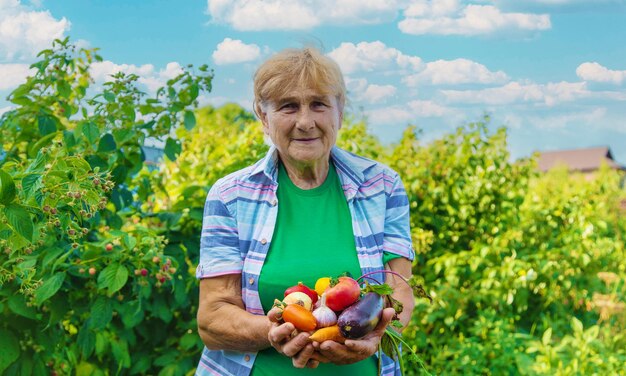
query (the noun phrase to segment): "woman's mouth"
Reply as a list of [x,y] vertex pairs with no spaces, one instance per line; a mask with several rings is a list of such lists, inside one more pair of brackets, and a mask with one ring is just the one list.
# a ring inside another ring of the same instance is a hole
[[304,143],[309,143],[313,142],[319,138],[295,138],[292,140],[297,142]]

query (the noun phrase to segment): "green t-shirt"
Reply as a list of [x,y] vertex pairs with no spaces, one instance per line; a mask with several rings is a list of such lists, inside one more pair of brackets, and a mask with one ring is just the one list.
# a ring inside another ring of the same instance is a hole
[[[361,271],[357,256],[349,208],[336,171],[331,162],[328,175],[323,184],[316,188],[305,190],[298,188],[289,178],[284,166],[280,164],[278,177],[279,185],[277,194],[279,203],[277,220],[272,242],[258,280],[261,303],[266,313],[270,310],[275,298],[282,299],[287,288],[301,282],[312,288],[319,277],[336,276],[345,272],[351,273],[355,278],[361,275]],[[273,375],[344,375],[377,376],[378,359],[374,356],[354,364],[340,366],[323,362],[317,369],[300,369],[293,367],[291,358],[281,355],[272,347],[258,353],[252,371],[252,376]]]

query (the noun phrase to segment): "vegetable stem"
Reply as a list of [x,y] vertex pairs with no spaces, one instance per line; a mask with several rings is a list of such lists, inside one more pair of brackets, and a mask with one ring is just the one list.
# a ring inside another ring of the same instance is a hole
[[363,278],[370,278],[371,280],[371,277],[367,277],[370,275],[380,273],[387,273],[395,275],[402,279],[409,287],[412,287],[409,282],[405,279],[405,277],[398,273],[390,270],[381,270],[379,271],[375,271],[369,272],[363,275],[357,279],[357,282]]

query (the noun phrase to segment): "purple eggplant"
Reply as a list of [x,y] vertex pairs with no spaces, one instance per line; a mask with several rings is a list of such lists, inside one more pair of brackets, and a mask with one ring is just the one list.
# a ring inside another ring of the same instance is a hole
[[384,308],[384,301],[382,296],[374,292],[369,292],[358,301],[347,308],[339,315],[337,323],[343,336],[350,339],[357,339],[363,337],[375,328],[382,316],[382,312]]

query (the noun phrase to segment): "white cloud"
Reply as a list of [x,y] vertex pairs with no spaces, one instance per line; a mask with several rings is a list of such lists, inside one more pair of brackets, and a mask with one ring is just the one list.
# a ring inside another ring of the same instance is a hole
[[583,123],[595,126],[605,117],[607,110],[605,107],[596,107],[590,111],[570,113],[558,115],[537,117],[533,116],[528,119],[529,123],[538,128],[543,129],[563,129],[570,125]]
[[457,59],[453,60],[439,60],[427,63],[425,68],[421,72],[405,77],[402,81],[412,88],[422,82],[426,82],[432,84],[457,84],[478,83],[482,84],[501,83],[508,81],[508,77],[503,71],[492,72],[483,65],[467,59]]
[[432,101],[422,100],[413,100],[404,105],[395,105],[366,111],[369,120],[373,125],[390,124],[399,124],[406,123],[417,120],[419,118],[423,118],[442,117],[448,115],[452,115],[454,111]]
[[436,103],[432,101],[426,100],[413,100],[408,103],[409,107],[416,116],[421,117],[440,117],[445,115],[451,113],[451,110]]
[[102,83],[111,80],[111,75],[121,72],[128,74],[135,74],[139,76],[138,82],[146,87],[149,92],[154,92],[160,87],[164,86],[167,80],[172,79],[184,71],[178,62],[169,62],[165,68],[157,71],[153,64],[146,64],[139,66],[131,64],[117,64],[110,61],[94,62],[90,68],[90,74],[97,83]]
[[260,48],[255,44],[246,44],[239,40],[234,40],[230,38],[226,38],[218,44],[216,50],[213,52],[212,57],[217,65],[223,65],[241,63],[256,60],[260,55]]
[[275,30],[307,30],[325,23],[338,24],[363,24],[378,23],[394,19],[401,5],[406,0],[305,0],[301,1],[277,0],[207,0],[208,12],[214,21],[231,25],[235,30],[246,31]]
[[408,69],[413,70],[418,69],[422,64],[420,57],[406,55],[394,48],[388,47],[381,41],[375,41],[373,42],[361,42],[357,44],[349,43],[343,43],[328,54],[332,58],[339,64],[344,74],[348,74],[359,71],[392,71],[400,69]]
[[576,73],[578,77],[585,81],[606,82],[616,84],[620,84],[624,81],[626,81],[626,70],[611,70],[603,66],[596,62],[587,62],[578,66]]
[[49,11],[34,11],[24,6],[17,0],[4,0],[0,2],[0,59],[13,60],[27,60],[31,59],[41,50],[51,47],[52,41],[63,37],[70,27],[70,22],[65,18],[58,20],[53,17]]
[[27,64],[0,64],[0,90],[13,89],[19,85],[24,82],[29,73],[33,73],[33,69],[32,71]]
[[392,85],[385,85],[369,84],[365,78],[352,78],[346,75],[345,80],[349,95],[355,102],[366,102],[370,104],[374,104],[384,102],[388,99],[396,94],[397,88]]
[[411,121],[415,119],[415,117],[410,111],[403,107],[399,106],[392,106],[388,107],[366,111],[368,122],[373,125],[390,124],[404,124]]
[[446,97],[449,102],[460,103],[466,103],[494,105],[501,105],[515,103],[524,103],[528,102],[552,106],[559,103],[573,101],[582,98],[590,97],[592,93],[587,90],[585,82],[574,83],[564,82],[541,84],[529,83],[511,82],[503,86],[478,90],[442,90],[441,93]]
[[372,84],[367,87],[362,96],[362,99],[370,103],[376,103],[383,102],[387,99],[395,94],[397,90],[393,85],[380,85]]
[[462,7],[457,1],[425,0],[416,1],[405,10],[405,19],[399,22],[398,27],[404,33],[416,35],[428,34],[455,35],[469,35],[490,34],[498,31],[513,30],[545,30],[551,27],[550,16],[545,14],[502,12],[493,5],[482,5],[470,4]]

